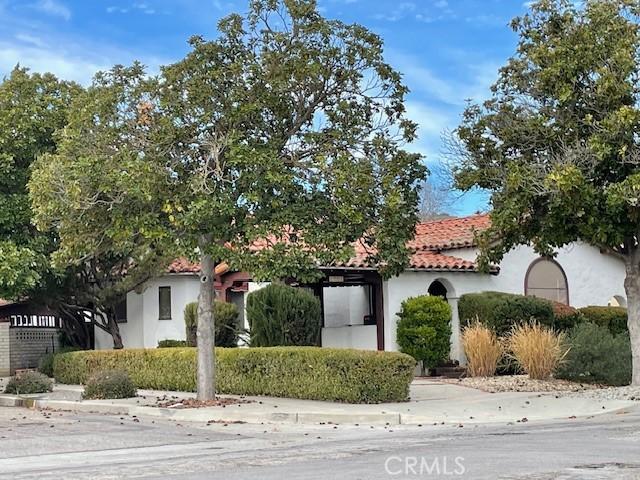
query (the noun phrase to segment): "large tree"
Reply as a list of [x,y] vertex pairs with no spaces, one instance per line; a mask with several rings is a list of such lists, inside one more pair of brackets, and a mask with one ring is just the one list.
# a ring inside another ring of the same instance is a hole
[[[399,272],[407,263],[406,240],[411,237],[417,217],[417,183],[426,175],[420,156],[403,151],[402,144],[415,138],[416,125],[405,118],[404,98],[407,91],[399,75],[384,60],[381,38],[362,27],[322,18],[313,0],[252,0],[247,16],[231,15],[220,21],[218,38],[210,42],[198,37],[191,39],[191,50],[183,60],[164,68],[158,78],[146,80],[144,73],[134,69],[114,71],[99,85],[93,85],[94,95],[110,99],[103,112],[110,121],[101,122],[89,103],[86,114],[66,130],[65,169],[71,169],[60,180],[77,179],[67,186],[87,200],[98,196],[103,203],[90,205],[83,217],[91,239],[99,232],[117,247],[126,236],[121,231],[138,220],[128,220],[128,212],[115,206],[108,218],[95,217],[88,212],[128,201],[128,196],[159,206],[163,212],[145,217],[150,223],[134,233],[149,238],[153,232],[166,232],[176,250],[197,259],[201,265],[198,316],[198,395],[202,400],[214,397],[215,389],[213,294],[214,268],[221,261],[252,272],[257,279],[317,278],[317,266],[347,259],[353,254],[353,243],[359,240],[371,250],[370,260],[387,276]],[[61,231],[61,248],[74,255],[67,238],[75,232]],[[113,174],[101,175],[102,162],[114,167]],[[94,147],[79,150],[90,132]],[[80,212],[77,205],[64,213],[67,220]],[[112,191],[124,193],[121,200],[99,193]],[[94,183],[80,181],[95,168]],[[127,171],[127,175],[117,176],[118,167]]]
[[533,4],[529,13],[513,21],[512,25],[519,38],[517,52],[500,71],[499,79],[492,88],[490,99],[482,104],[469,106],[457,131],[460,142],[456,170],[457,186],[463,189],[478,187],[491,191],[492,227],[485,235],[482,259],[486,262],[497,261],[514,245],[531,243],[540,254],[552,254],[556,248],[577,240],[585,241],[623,259],[626,266],[625,286],[628,303],[628,322],[633,354],[633,384],[640,385],[640,141],[638,135],[640,124],[639,70],[640,36],[638,26],[639,2],[628,0],[588,0],[581,6],[570,0],[542,0]]
[[92,323],[113,338],[114,348],[122,348],[123,344],[116,316],[116,306],[125,299],[128,291],[143,288],[146,281],[161,272],[171,260],[176,248],[166,248],[166,232],[160,219],[165,219],[162,200],[158,195],[166,186],[166,172],[144,158],[149,138],[144,103],[148,96],[141,66],[135,65],[129,68],[116,67],[110,72],[98,74],[90,87],[76,97],[69,108],[67,125],[59,132],[60,138],[57,150],[40,156],[35,163],[28,186],[34,211],[34,223],[44,231],[54,231],[59,238],[49,261],[60,274],[51,285],[50,302],[81,328],[86,315],[91,313]]
[[0,298],[15,300],[37,296],[53,276],[47,257],[55,248],[55,237],[51,232],[39,233],[32,223],[32,213],[26,187],[32,164],[39,155],[55,152],[57,147],[55,132],[66,125],[69,106],[74,96],[79,93],[80,87],[73,83],[61,81],[51,74],[28,73],[28,69],[17,67],[0,84]]

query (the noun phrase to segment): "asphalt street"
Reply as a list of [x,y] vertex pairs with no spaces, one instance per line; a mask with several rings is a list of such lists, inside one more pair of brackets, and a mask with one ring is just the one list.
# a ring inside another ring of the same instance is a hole
[[324,425],[274,425],[183,423],[157,419],[62,412],[41,412],[18,408],[0,407],[0,479],[219,479],[342,479],[445,478],[484,479],[581,479],[640,479],[640,407],[616,414],[544,423],[531,422],[493,425],[432,425],[412,426]]

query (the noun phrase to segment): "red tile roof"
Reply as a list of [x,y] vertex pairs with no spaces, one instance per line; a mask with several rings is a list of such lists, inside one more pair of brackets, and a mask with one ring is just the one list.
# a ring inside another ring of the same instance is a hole
[[[487,229],[490,225],[490,219],[488,214],[479,214],[460,218],[450,218],[416,224],[415,238],[408,242],[408,246],[413,252],[410,258],[409,269],[432,271],[477,271],[477,266],[475,262],[442,253],[443,251],[460,248],[467,248],[475,246],[474,233]],[[348,262],[334,265],[337,267],[354,268],[365,268],[370,267],[367,261],[369,253],[358,241],[356,245],[356,253]],[[199,273],[200,265],[184,259],[178,259],[172,263],[169,269],[169,273]],[[218,275],[226,273],[229,269],[228,264],[222,263],[215,268]],[[264,241],[258,248],[263,248],[268,244]],[[491,269],[494,274],[499,268],[495,267]]]
[[487,229],[490,225],[490,219],[488,214],[478,214],[460,218],[450,218],[427,222],[423,222],[416,225],[416,233],[414,239],[408,243],[412,249],[419,250],[442,250],[471,247],[475,245],[474,234]]

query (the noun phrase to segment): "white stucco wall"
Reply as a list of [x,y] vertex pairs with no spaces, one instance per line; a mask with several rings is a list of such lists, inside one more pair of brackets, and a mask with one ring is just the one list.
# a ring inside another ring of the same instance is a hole
[[[127,322],[119,324],[125,348],[155,348],[160,340],[169,339],[184,340],[186,337],[183,313],[186,305],[197,300],[199,284],[197,275],[165,275],[152,280],[146,283],[141,293],[131,292],[127,293]],[[158,288],[167,286],[171,288],[171,319],[165,320],[159,320],[159,297]],[[96,327],[95,331],[96,349],[109,349],[113,347],[112,337]]]
[[[384,283],[385,337],[385,350],[397,350],[396,335],[397,313],[403,300],[410,297],[426,294],[429,286],[434,280],[441,280],[449,289],[448,298],[455,299],[466,293],[486,291],[500,291],[509,293],[524,294],[524,285],[526,273],[530,264],[539,257],[530,246],[520,246],[509,252],[500,264],[500,274],[494,275],[471,273],[441,272],[406,272]],[[589,305],[607,305],[609,300],[616,295],[624,298],[624,265],[622,261],[608,254],[601,254],[598,249],[583,243],[573,243],[559,250],[555,259],[561,265],[567,277],[570,304],[575,307],[581,307]],[[478,252],[474,248],[445,251],[446,254],[474,261]],[[452,353],[457,352],[454,346]]]
[[323,291],[323,302],[325,327],[340,327],[348,325],[362,325],[364,322],[364,316],[369,313],[369,303],[366,286],[342,286],[340,287],[325,287]]

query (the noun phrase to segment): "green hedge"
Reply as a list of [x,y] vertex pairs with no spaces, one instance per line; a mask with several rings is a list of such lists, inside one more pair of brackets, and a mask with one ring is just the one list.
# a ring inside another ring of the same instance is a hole
[[622,307],[596,306],[589,306],[578,309],[580,313],[583,317],[584,321],[608,328],[613,335],[624,334],[628,334],[627,316],[627,312],[626,308]]
[[[272,347],[268,348],[216,348],[217,374],[217,391],[222,394],[255,395],[361,403],[375,403],[407,400],[416,362],[408,355],[392,352],[381,352],[309,347]],[[196,391],[196,348],[181,348],[151,349],[126,349],[122,350],[73,352],[56,356],[54,360],[54,374],[57,382],[70,384],[85,383],[90,374],[102,370],[120,369],[127,371],[137,388],[179,391]]]
[[501,337],[509,332],[512,326],[528,322],[533,318],[543,325],[559,330],[566,330],[572,328],[579,319],[577,315],[568,315],[568,312],[559,312],[556,316],[553,303],[544,299],[500,292],[483,292],[462,295],[459,301],[459,314],[462,326],[467,326],[477,318],[484,324],[495,331]]

